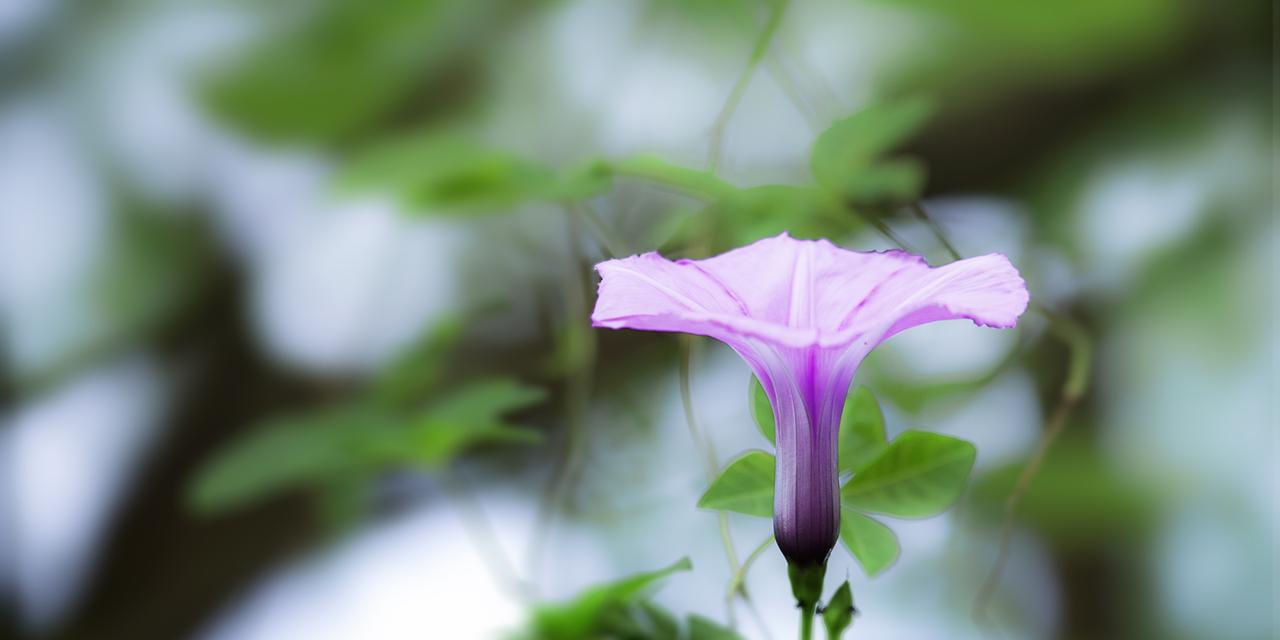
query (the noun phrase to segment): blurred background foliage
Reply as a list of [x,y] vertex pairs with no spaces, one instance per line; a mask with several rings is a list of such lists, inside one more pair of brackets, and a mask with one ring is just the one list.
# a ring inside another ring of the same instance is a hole
[[[669,0],[453,1],[12,0],[0,8],[0,458],[4,468],[0,636],[65,638],[488,637],[787,637],[795,620],[782,562],[766,544],[768,521],[697,509],[717,471],[764,442],[754,425],[747,369],[718,344],[693,347],[686,412],[676,337],[590,330],[595,261],[645,251],[697,258],[785,231],[861,250],[906,247],[932,262],[1001,250],[1023,271],[1037,307],[1014,332],[979,332],[955,322],[895,338],[862,366],[861,428],[883,446],[921,428],[977,444],[970,487],[950,513],[898,522],[878,546],[835,550],[827,593],[847,578],[859,611],[848,637],[1263,638],[1276,634],[1276,316],[1272,8],[1262,1],[1084,0],[1055,8],[1021,0]],[[969,615],[999,546],[1008,500],[1072,379],[1072,345],[1089,341],[1088,388],[1067,416],[1011,520],[1007,562],[980,627]],[[1068,319],[1081,340],[1064,339],[1048,317]],[[846,510],[846,522],[878,532],[874,520]]]

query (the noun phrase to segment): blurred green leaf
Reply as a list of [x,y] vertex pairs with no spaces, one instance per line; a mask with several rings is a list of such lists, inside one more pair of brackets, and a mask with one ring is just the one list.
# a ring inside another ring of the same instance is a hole
[[839,468],[841,472],[856,472],[861,470],[881,453],[887,445],[883,413],[873,393],[865,387],[857,387],[848,397],[842,415],[839,437]]
[[683,558],[670,566],[660,570],[637,574],[612,582],[590,587],[569,602],[539,605],[534,609],[530,627],[532,637],[547,640],[602,637],[607,626],[620,609],[627,608],[653,589],[660,580],[676,572],[692,570],[692,565],[688,558]]
[[1092,70],[1094,74],[1112,72],[1171,43],[1184,29],[1194,6],[1160,0],[1129,0],[1123,3],[1105,0],[1082,0],[1072,3],[1070,11],[1044,12],[1034,5],[1016,0],[971,0],[962,4],[945,0],[880,0],[879,4],[915,13],[940,27],[916,54],[924,59],[903,67],[915,76],[909,86],[928,87],[934,91],[954,88],[967,95],[1008,91],[1011,82],[1041,83],[1048,76],[1063,81],[1075,74]]
[[818,188],[786,185],[767,185],[724,194],[702,214],[712,219],[721,239],[717,244],[729,248],[751,243],[762,238],[775,236],[785,231],[795,237],[811,239],[846,234],[857,224],[857,219],[837,211],[828,194]]
[[435,419],[460,423],[469,423],[476,426],[500,424],[500,418],[503,414],[541,402],[545,397],[545,390],[530,386],[509,378],[494,378],[470,383],[449,394],[433,406],[428,413]]
[[619,175],[647,180],[657,183],[661,186],[689,195],[715,199],[731,196],[738,190],[711,172],[676,166],[654,155],[640,155],[627,158],[613,163],[613,170]]
[[552,193],[557,199],[566,200],[583,200],[600,194],[612,188],[614,175],[613,169],[606,162],[599,160],[593,160],[564,172]]
[[907,518],[931,516],[941,512],[951,505],[962,493],[976,456],[976,449],[971,443],[951,437],[920,431],[907,431],[897,438],[874,460],[852,478],[842,489],[842,503],[860,510]]
[[870,578],[880,574],[894,563],[899,556],[900,550],[896,535],[889,527],[846,506],[842,506],[841,515],[840,538],[845,547],[851,552]]
[[768,396],[759,380],[753,374],[749,390],[750,409],[752,417],[762,435],[772,444],[776,446],[776,440],[774,416]]
[[[621,640],[675,640],[683,637],[689,640],[742,640],[742,636],[716,622],[696,614],[689,615],[686,620],[687,631],[683,631],[676,617],[667,609],[642,596],[627,602],[620,602],[603,607],[598,623],[592,625],[592,633],[584,638],[605,638]],[[523,636],[549,640],[561,638],[544,633],[535,632]]]
[[257,500],[284,490],[306,485],[319,484],[350,473],[367,463],[367,452],[363,446],[370,434],[388,429],[387,416],[364,408],[346,407],[341,409],[274,421],[234,441],[216,454],[212,460],[201,468],[190,490],[191,505],[201,512],[215,512]]
[[639,602],[638,607],[647,621],[646,628],[651,630],[654,637],[676,638],[679,634],[679,624],[675,616],[665,609],[648,600]]
[[879,397],[903,412],[918,416],[927,408],[932,412],[960,406],[1008,370],[1025,352],[1021,343],[1008,349],[1000,361],[983,371],[956,376],[922,379],[910,371],[891,350],[877,350],[867,359],[870,366],[862,367],[870,377]]
[[855,611],[850,584],[846,579],[831,597],[827,603],[822,613],[823,622],[826,629],[828,640],[839,640],[852,622]]
[[514,206],[534,201],[573,201],[591,197],[612,188],[613,169],[606,162],[594,160],[562,172],[536,163],[509,152],[488,147],[463,134],[446,130],[425,132],[374,145],[356,155],[341,178],[344,190],[385,189],[396,195],[406,207],[419,214],[432,215],[491,213],[510,209]]
[[449,76],[477,61],[487,47],[476,46],[503,25],[502,13],[520,10],[520,5],[489,0],[454,2],[447,0],[385,0],[372,12],[365,3],[346,0],[325,0],[308,2],[258,3],[259,23],[267,25],[259,42],[248,47],[233,63],[209,78],[204,89],[205,101],[215,113],[254,136],[273,140],[343,142],[367,134],[428,88],[433,88],[431,107],[438,109],[465,96],[468,86]]
[[689,640],[741,640],[742,636],[730,629],[702,616],[695,614],[689,614],[687,623]]
[[748,451],[729,463],[699,500],[698,507],[703,508],[729,511],[767,518],[772,516],[773,508],[775,470],[776,461],[773,455],[762,451]]
[[372,474],[365,470],[354,470],[349,472],[340,472],[321,479],[318,484],[318,491],[314,498],[314,508],[328,531],[338,533],[347,531],[354,527],[365,513],[370,503],[371,493],[375,479]]
[[823,188],[843,199],[858,202],[906,201],[917,198],[925,180],[923,168],[918,162],[902,159],[885,160],[883,156],[902,144],[919,131],[932,111],[932,105],[921,97],[872,105],[834,124],[818,136],[811,151],[810,164],[815,181]]
[[[1177,490],[1162,491],[1158,485],[1142,483],[1124,473],[1124,468],[1106,460],[1089,442],[1064,436],[1047,454],[1019,504],[1017,516],[1020,521],[1034,528],[1052,542],[1069,548],[1111,543],[1127,538],[1141,537],[1150,531],[1164,506],[1177,497]],[[996,469],[976,479],[972,491],[972,501],[976,511],[996,521],[1003,516],[1005,504],[1025,463],[1017,462]]]
[[229,444],[199,471],[190,490],[191,505],[199,511],[214,512],[248,503],[279,492],[303,487],[347,489],[344,482],[401,465],[438,470],[468,448],[479,444],[537,442],[540,433],[505,423],[500,416],[543,400],[544,391],[502,378],[471,383],[456,390],[421,410],[395,411],[358,401],[307,415],[274,421]]
[[759,10],[762,3],[757,0],[653,0],[642,5],[651,29],[669,30],[674,19],[687,24],[687,28],[693,29],[711,45],[746,47],[759,35]]
[[680,634],[679,624],[674,615],[648,599],[637,599],[633,602],[620,604],[606,608],[593,637],[635,640],[645,640],[661,638],[678,638]]
[[589,197],[611,186],[611,175],[606,164],[595,162],[576,168],[562,176],[552,169],[527,160],[515,154],[487,147],[461,134],[445,131],[430,131],[375,145],[355,157],[340,180],[346,190],[385,189],[396,195],[406,207],[417,213],[439,215],[499,212],[527,202],[541,200],[569,200]]
[[874,383],[882,398],[886,399],[891,405],[909,414],[918,415],[927,407],[934,407],[938,404],[945,403],[954,404],[970,398],[1006,369],[1003,364],[987,372],[977,375],[960,378],[925,381],[908,381],[902,377],[881,373],[874,376]]
[[480,444],[509,443],[531,443],[540,441],[541,435],[536,431],[507,424],[500,419],[501,414],[527,407],[541,401],[545,394],[541,389],[522,385],[512,380],[498,379],[472,384],[450,395],[410,422],[404,439],[396,438],[386,442],[393,449],[386,452],[386,457],[392,459],[398,458],[428,468],[438,468],[447,463],[468,447]]
[[785,232],[800,238],[817,238],[846,235],[861,227],[862,220],[846,211],[843,204],[827,191],[813,186],[771,185],[740,189],[710,172],[673,165],[655,156],[635,156],[614,163],[612,167],[617,175],[647,180],[667,189],[707,201],[706,207],[696,215],[677,218],[672,242],[678,246],[696,247],[701,251],[725,250]]
[[905,142],[923,126],[932,111],[932,106],[926,99],[917,98],[874,104],[834,123],[817,137],[812,147],[810,161],[815,180],[827,189],[838,190],[845,184],[845,180],[851,173],[868,167],[881,156]]
[[392,406],[419,399],[444,379],[449,364],[448,355],[456,345],[462,334],[463,322],[461,318],[449,317],[439,321],[412,346],[400,355],[375,378],[372,385],[372,392],[376,403],[386,406]]
[[869,167],[856,176],[850,176],[842,193],[855,203],[905,202],[918,199],[923,190],[926,179],[926,171],[923,164],[913,159],[894,159]]

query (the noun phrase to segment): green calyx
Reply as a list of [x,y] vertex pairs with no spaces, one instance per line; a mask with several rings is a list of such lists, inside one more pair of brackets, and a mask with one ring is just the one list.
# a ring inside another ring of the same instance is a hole
[[788,563],[788,573],[792,588],[793,594],[801,606],[814,606],[821,598],[826,568],[826,562],[821,563],[805,564]]
[[800,636],[801,640],[809,640],[812,636],[812,626],[817,606],[822,594],[826,565],[825,561],[821,563],[803,564],[789,562],[788,571],[793,593],[797,601],[801,614],[801,627]]

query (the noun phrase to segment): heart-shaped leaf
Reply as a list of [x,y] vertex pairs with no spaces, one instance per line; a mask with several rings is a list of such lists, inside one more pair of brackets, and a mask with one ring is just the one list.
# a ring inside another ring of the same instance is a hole
[[535,608],[530,626],[530,638],[581,638],[606,636],[604,627],[608,624],[610,614],[637,601],[643,595],[651,592],[661,580],[677,572],[692,570],[692,565],[687,557],[663,569],[633,575],[622,579],[588,588],[568,602],[540,605]]
[[896,536],[890,527],[845,506],[841,511],[840,539],[847,549],[852,553],[868,576],[873,577],[881,573],[895,562],[899,555],[900,549]]
[[971,443],[951,437],[920,431],[908,431],[897,438],[874,460],[852,478],[842,489],[843,504],[865,511],[907,518],[925,517],[937,514],[949,507],[959,496],[963,490],[976,456],[976,449]]
[[755,450],[746,453],[729,463],[699,500],[698,507],[703,508],[729,511],[767,518],[772,517],[774,496],[775,462],[774,456],[766,452]]
[[849,395],[843,411],[839,437],[839,468],[841,472],[859,471],[881,454],[887,446],[883,414],[874,395],[866,387],[858,387]]
[[752,375],[750,389],[750,402],[751,414],[757,427],[770,443],[776,446],[776,437],[774,417],[769,399],[759,379]]

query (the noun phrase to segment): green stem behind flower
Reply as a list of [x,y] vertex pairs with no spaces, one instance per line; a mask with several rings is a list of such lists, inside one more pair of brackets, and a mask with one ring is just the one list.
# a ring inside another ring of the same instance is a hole
[[[1092,340],[1087,330],[1069,316],[1055,312],[1039,304],[1035,304],[1031,307],[1049,320],[1049,333],[1063,342],[1069,350],[1066,378],[1061,389],[1059,401],[1048,421],[1029,460],[1017,478],[1014,488],[1006,500],[996,559],[978,591],[973,604],[972,617],[981,626],[990,626],[987,612],[988,604],[997,587],[1009,554],[1017,508],[1035,476],[1038,472],[1050,447],[1064,428],[1071,411],[1088,388],[1093,358]],[[949,253],[955,261],[963,257],[949,240],[941,227],[929,215],[919,201],[912,204],[912,209]]]
[[1065,427],[1068,416],[1088,387],[1092,361],[1092,341],[1086,330],[1070,317],[1056,313],[1036,304],[1035,309],[1049,318],[1049,332],[1069,346],[1069,355],[1067,376],[1062,388],[1059,403],[1050,417],[1031,457],[1017,478],[1014,488],[1006,500],[1000,538],[996,558],[974,601],[972,615],[975,622],[984,627],[991,626],[986,610],[997,587],[1009,554],[1017,508],[1042,464],[1050,446]]
[[439,482],[445,496],[457,511],[460,521],[467,533],[467,537],[484,561],[491,575],[508,594],[524,602],[532,601],[533,595],[530,584],[521,579],[513,564],[502,548],[495,530],[461,470],[457,470],[440,475]]
[[[715,479],[719,466],[712,443],[703,436],[697,422],[692,400],[691,381],[691,366],[695,344],[691,336],[680,336],[681,362],[679,373],[680,392],[687,426],[695,446],[704,457],[705,471],[709,482]],[[735,574],[739,571],[740,566],[729,526],[727,512],[717,511],[720,535],[725,551],[731,573]],[[726,604],[730,627],[736,627],[736,615],[733,604],[735,593],[731,591],[728,595]],[[739,585],[739,589],[745,599],[746,593]]]
[[923,207],[921,202],[917,200],[912,203],[910,207],[915,214],[921,221],[925,223],[935,237],[948,253],[954,262],[962,259],[961,254],[951,242],[941,227],[927,212]]
[[786,12],[788,0],[774,0],[774,6],[767,23],[757,38],[747,63],[735,82],[725,102],[712,127],[707,164],[709,171],[714,172],[718,170],[723,148],[723,138],[725,130],[753,75],[756,68],[765,57]]
[[732,578],[728,587],[728,593],[731,598],[743,588],[747,572],[758,557],[764,553],[775,541],[775,537],[771,534],[755,549],[749,554]]
[[603,247],[610,258],[620,258],[632,254],[627,245],[613,227],[602,218],[586,200],[578,202],[564,204],[567,210],[585,220],[592,234]]
[[585,419],[590,400],[596,350],[595,335],[588,323],[590,288],[582,274],[576,250],[579,234],[574,213],[566,208],[566,216],[569,256],[564,275],[565,331],[564,340],[581,344],[581,351],[576,354],[577,361],[566,363],[565,408],[566,423],[565,442],[560,452],[561,458],[556,466],[538,507],[527,560],[529,576],[540,576],[542,559],[551,535],[555,513],[563,507],[581,465],[586,435]]

